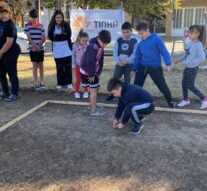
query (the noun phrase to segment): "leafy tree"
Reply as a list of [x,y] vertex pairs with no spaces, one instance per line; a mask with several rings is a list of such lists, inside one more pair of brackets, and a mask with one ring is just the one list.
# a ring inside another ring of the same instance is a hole
[[20,16],[22,21],[21,24],[22,22],[22,28],[24,25],[24,16],[32,6],[32,1],[30,0],[4,0],[4,2],[6,2],[9,6],[12,12],[15,23],[16,23],[16,19],[19,15]]
[[83,9],[88,8],[92,9],[96,8],[111,9],[118,8],[121,4],[122,1],[124,5],[124,9],[129,13],[135,15],[140,15],[145,19],[151,21],[155,18],[162,19],[169,13],[172,11],[172,3],[174,3],[174,7],[178,7],[180,4],[180,0],[170,0],[98,0],[100,1],[94,0],[75,0],[77,1],[73,1],[74,5]]
[[108,9],[117,8],[120,4],[120,0],[97,0],[99,1],[95,0],[75,0],[77,1],[73,1],[75,6],[85,9],[87,8],[92,9],[97,8],[104,9]]
[[41,7],[45,7],[49,9],[53,9],[56,5],[56,0],[43,0],[39,1],[41,2]]
[[[168,14],[172,11],[173,4],[172,6],[173,0],[125,0],[124,3],[125,10],[130,13],[141,15],[144,19],[149,20],[150,20],[154,18],[162,19]],[[180,4],[180,0],[175,0],[174,3],[174,7],[178,7]]]

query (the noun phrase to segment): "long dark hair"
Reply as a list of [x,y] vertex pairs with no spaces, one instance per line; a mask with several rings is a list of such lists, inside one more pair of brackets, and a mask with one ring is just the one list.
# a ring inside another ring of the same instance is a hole
[[199,33],[198,40],[199,38],[199,42],[200,40],[205,48],[206,42],[206,29],[204,25],[192,25],[189,27],[189,31],[194,31]]
[[57,15],[61,15],[63,19],[61,25],[62,32],[66,31],[65,30],[64,25],[65,20],[64,22],[64,15],[62,11],[58,9],[57,9],[54,13],[48,27],[48,32],[55,28],[56,23],[55,19]]

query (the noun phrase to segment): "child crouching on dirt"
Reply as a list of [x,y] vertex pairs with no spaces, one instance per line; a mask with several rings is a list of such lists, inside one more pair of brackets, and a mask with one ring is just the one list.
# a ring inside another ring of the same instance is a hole
[[153,112],[154,110],[154,98],[145,90],[139,86],[137,85],[132,85],[126,82],[122,82],[119,78],[114,77],[110,79],[108,83],[107,90],[112,93],[115,97],[119,97],[118,105],[113,122],[113,128],[124,128],[130,117],[134,124],[134,125],[131,129],[131,133],[134,134],[139,134],[141,130],[143,127],[143,122],[144,116],[142,115],[147,115]]
[[191,40],[192,41],[188,44],[188,48],[186,48],[186,55],[175,62],[176,63],[180,62],[178,61],[183,61],[185,68],[183,73],[182,86],[183,95],[183,99],[178,105],[178,107],[184,107],[190,104],[190,101],[188,95],[188,89],[201,99],[201,104],[200,109],[206,109],[207,107],[207,98],[195,85],[196,76],[199,69],[199,64],[200,64],[206,60],[204,49],[205,44],[206,40],[206,33],[205,26],[197,25],[193,25],[189,27],[189,36]]
[[90,98],[91,110],[90,115],[93,116],[100,116],[105,114],[105,113],[102,109],[98,109],[96,105],[97,99],[97,95],[98,87],[100,86],[99,79],[102,72],[104,60],[104,49],[111,41],[111,36],[110,32],[106,30],[103,30],[99,32],[98,36],[90,40],[90,44],[87,48],[82,61],[80,70],[81,74],[82,84],[83,87],[90,87]]

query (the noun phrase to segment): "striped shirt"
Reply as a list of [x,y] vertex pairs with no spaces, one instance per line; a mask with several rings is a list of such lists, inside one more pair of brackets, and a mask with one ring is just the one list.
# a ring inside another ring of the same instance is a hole
[[[24,31],[26,35],[30,36],[33,42],[38,45],[41,43],[42,37],[46,36],[45,35],[45,29],[44,29],[42,24],[38,23],[35,24],[37,25],[34,25],[30,22],[28,22],[25,26]],[[27,49],[32,50],[32,44],[29,44],[29,48]],[[40,50],[44,50],[43,44],[40,48]]]

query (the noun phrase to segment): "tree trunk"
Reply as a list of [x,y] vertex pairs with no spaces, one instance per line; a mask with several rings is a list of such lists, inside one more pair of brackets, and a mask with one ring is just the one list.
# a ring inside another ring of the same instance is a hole
[[21,27],[24,28],[24,15],[21,11],[20,16],[21,14]]
[[12,16],[14,20],[15,26],[17,24],[16,21],[16,17],[13,7],[12,9],[12,15],[14,16]]
[[132,14],[132,24],[135,29],[136,27],[140,21],[140,19],[139,15],[135,14]]

